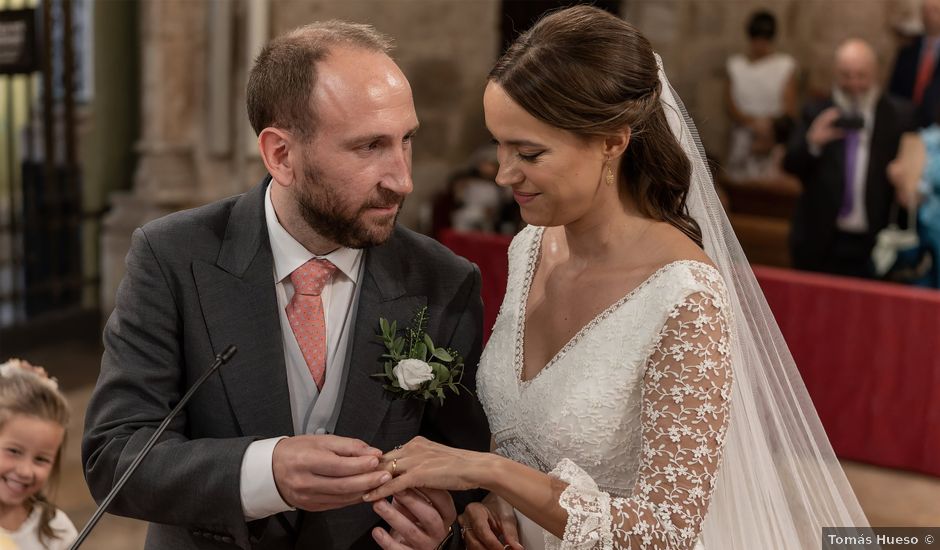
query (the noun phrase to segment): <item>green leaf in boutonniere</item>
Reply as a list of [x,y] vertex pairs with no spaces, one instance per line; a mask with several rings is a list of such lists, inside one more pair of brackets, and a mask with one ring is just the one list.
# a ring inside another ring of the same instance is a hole
[[428,322],[427,307],[422,307],[417,313],[411,324],[403,331],[405,336],[399,336],[396,321],[390,323],[384,318],[379,318],[380,338],[385,346],[383,372],[371,376],[383,379],[385,389],[402,397],[428,400],[437,398],[442,405],[445,397],[445,389],[456,395],[460,394],[459,388],[467,389],[461,382],[463,374],[464,364],[461,356],[457,351],[435,346],[431,337],[425,330]]

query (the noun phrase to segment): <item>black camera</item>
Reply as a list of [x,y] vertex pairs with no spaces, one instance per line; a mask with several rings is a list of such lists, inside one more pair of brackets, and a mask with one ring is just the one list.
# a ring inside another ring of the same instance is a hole
[[848,130],[860,130],[864,128],[865,124],[864,118],[860,114],[845,113],[841,113],[839,117],[834,121],[833,125],[837,128]]

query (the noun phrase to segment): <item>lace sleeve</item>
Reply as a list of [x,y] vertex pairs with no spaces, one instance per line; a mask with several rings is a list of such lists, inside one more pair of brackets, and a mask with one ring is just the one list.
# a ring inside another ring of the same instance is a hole
[[628,498],[617,498],[601,491],[587,473],[567,459],[561,461],[551,474],[569,483],[558,502],[569,513],[561,548],[627,548],[635,550],[664,549],[692,549],[701,529],[714,485],[728,423],[732,377],[730,361],[730,328],[722,302],[717,296],[700,292],[689,296],[672,310],[646,363],[643,391],[643,439],[640,466],[634,491]]

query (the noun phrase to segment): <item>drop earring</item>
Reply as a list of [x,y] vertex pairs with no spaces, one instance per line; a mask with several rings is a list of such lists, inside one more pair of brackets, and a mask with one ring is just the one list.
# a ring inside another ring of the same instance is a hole
[[608,158],[608,162],[606,164],[606,171],[607,169],[606,178],[606,182],[609,186],[614,184],[614,175],[610,166],[610,163]]

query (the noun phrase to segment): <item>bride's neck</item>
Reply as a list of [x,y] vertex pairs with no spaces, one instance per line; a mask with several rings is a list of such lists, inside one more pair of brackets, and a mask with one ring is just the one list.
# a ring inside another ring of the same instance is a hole
[[564,226],[565,238],[570,259],[580,262],[596,262],[610,255],[612,251],[622,252],[624,248],[636,245],[645,229],[649,227],[651,221],[628,206],[622,209],[618,208],[608,212],[600,212]]

